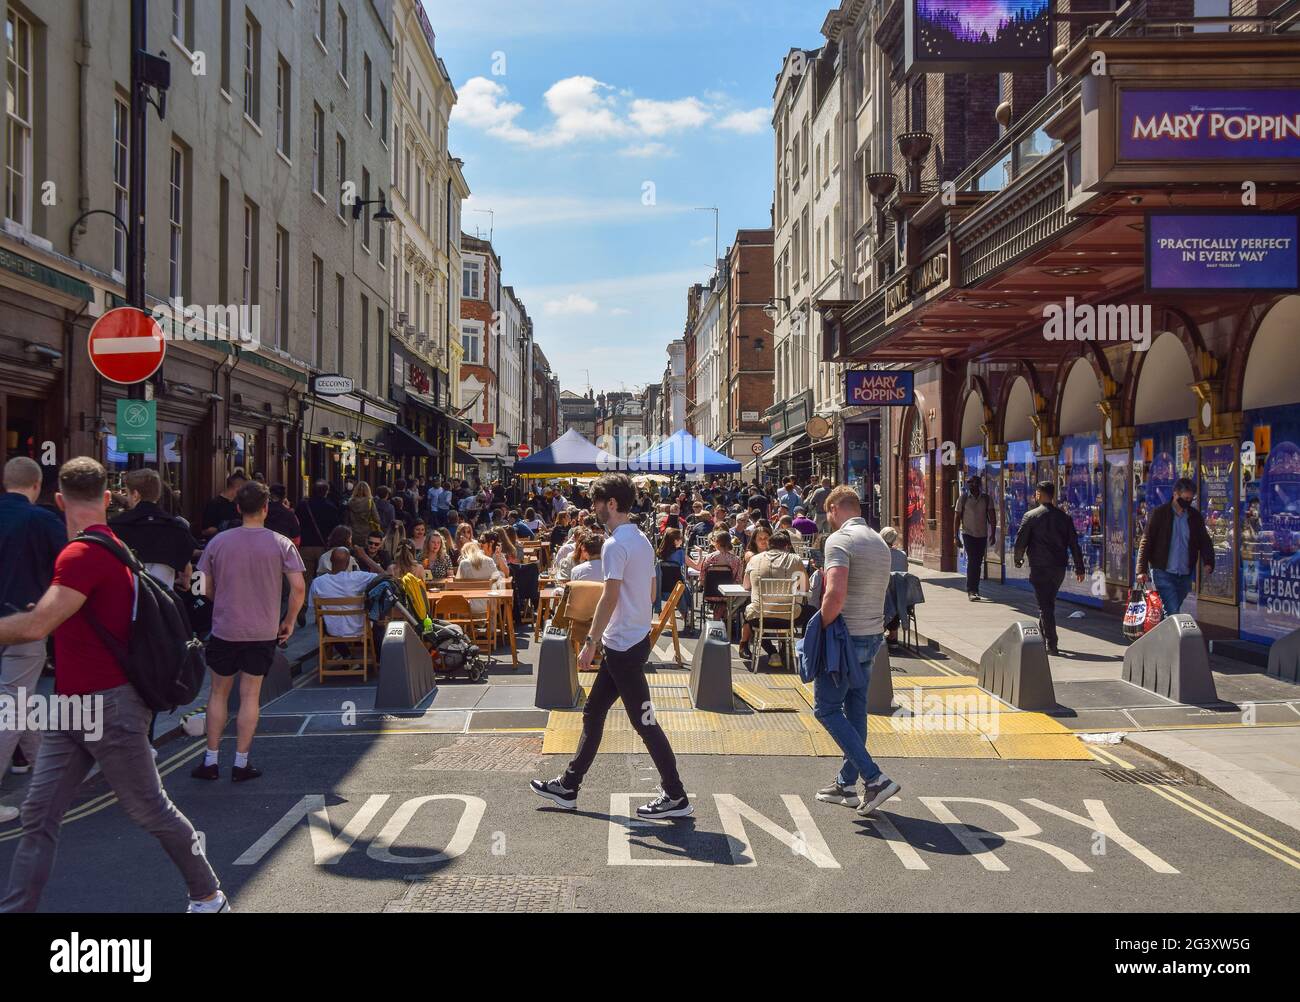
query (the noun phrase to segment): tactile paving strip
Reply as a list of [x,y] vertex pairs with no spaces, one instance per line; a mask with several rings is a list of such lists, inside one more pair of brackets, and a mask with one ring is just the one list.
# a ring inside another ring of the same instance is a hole
[[791,690],[774,688],[737,679],[733,681],[733,690],[736,695],[756,711],[762,713],[783,713],[798,712],[806,706],[800,696]]
[[998,755],[992,744],[981,735],[951,734],[883,734],[869,734],[868,748],[872,757],[898,758],[996,759]]
[[964,718],[979,732],[990,735],[1067,735],[1071,733],[1069,729],[1056,720],[1042,713],[1028,712],[1015,713],[1009,712],[994,712],[996,713],[964,714]]
[[898,675],[892,679],[894,689],[914,687],[933,688],[956,688],[977,685],[978,679],[972,676],[920,676]]
[[810,735],[801,728],[797,731],[779,732],[766,730],[745,732],[725,732],[721,735],[723,754],[767,756],[809,756],[815,753]]
[[1093,756],[1082,742],[1072,734],[1007,734],[988,740],[1000,758],[1007,759],[1084,761],[1092,760]]

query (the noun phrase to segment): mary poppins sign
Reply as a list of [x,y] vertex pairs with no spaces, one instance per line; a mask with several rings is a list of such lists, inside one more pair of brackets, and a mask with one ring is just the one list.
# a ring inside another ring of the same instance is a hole
[[852,407],[865,406],[911,406],[915,403],[914,373],[910,371],[851,370],[846,373],[846,406]]
[[1119,133],[1119,160],[1251,160],[1300,159],[1300,88],[1269,89],[1173,90],[1122,90],[1120,98]]

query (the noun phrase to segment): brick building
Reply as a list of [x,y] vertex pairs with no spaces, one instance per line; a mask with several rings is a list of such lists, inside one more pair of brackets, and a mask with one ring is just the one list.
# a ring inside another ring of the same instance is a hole
[[761,442],[767,432],[762,416],[773,404],[773,377],[774,345],[771,320],[765,312],[772,298],[774,284],[773,233],[771,229],[739,230],[725,257],[725,274],[728,285],[726,329],[728,345],[724,390],[728,401],[726,411],[728,426],[724,431],[719,451],[745,463],[752,461],[754,444]]

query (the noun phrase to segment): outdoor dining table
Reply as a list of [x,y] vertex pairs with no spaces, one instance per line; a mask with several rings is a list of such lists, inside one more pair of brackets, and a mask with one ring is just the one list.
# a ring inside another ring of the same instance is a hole
[[513,589],[472,589],[459,586],[459,582],[453,581],[438,588],[436,581],[427,593],[431,610],[435,609],[439,598],[446,595],[457,595],[470,599],[485,599],[496,604],[498,618],[504,621],[512,658],[513,667],[517,669],[520,665],[514,628],[513,604],[514,594]]

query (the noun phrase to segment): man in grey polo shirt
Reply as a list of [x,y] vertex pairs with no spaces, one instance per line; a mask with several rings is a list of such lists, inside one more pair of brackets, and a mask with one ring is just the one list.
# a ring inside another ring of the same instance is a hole
[[[867,752],[867,695],[872,664],[884,640],[884,602],[890,579],[891,557],[887,543],[863,520],[859,496],[852,487],[838,486],[826,497],[825,508],[830,525],[835,529],[825,542],[825,585],[820,611],[824,628],[842,615],[857,653],[858,670],[845,675],[822,672],[814,681],[814,714],[843,751],[845,758],[835,782],[817,793],[817,800],[855,808],[865,817],[901,790],[899,784],[886,777]],[[860,776],[863,782],[863,797],[857,795],[856,783]]]

